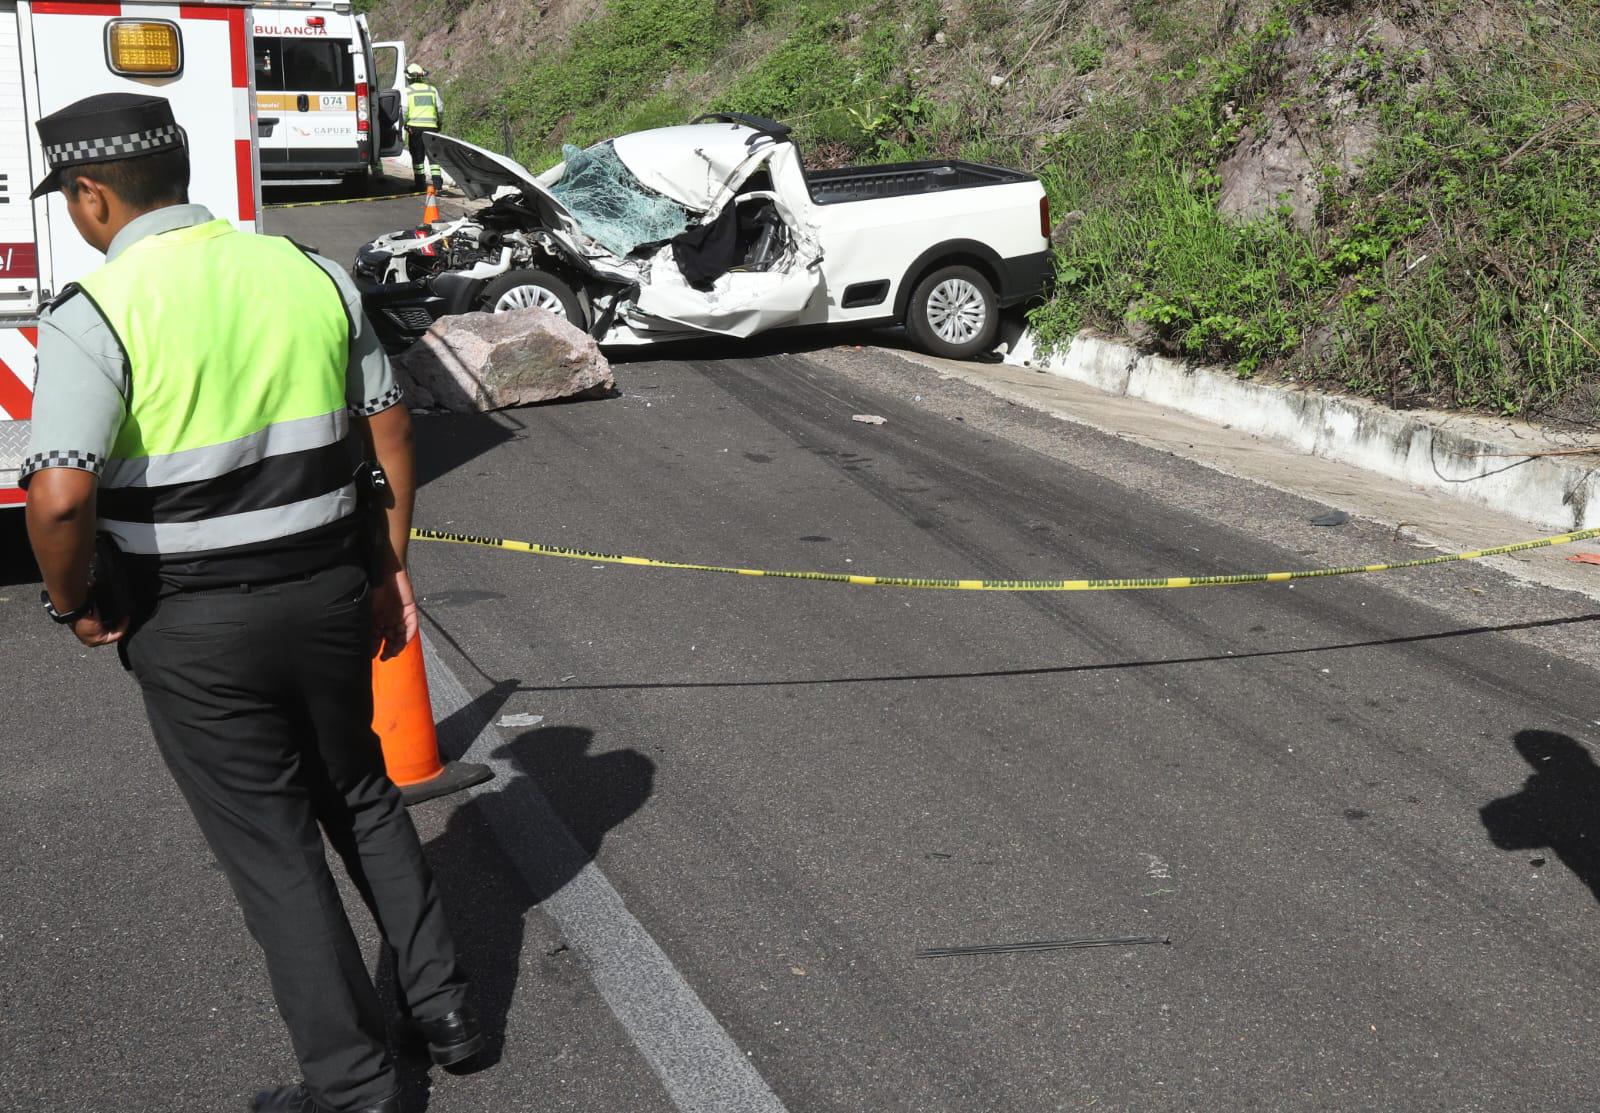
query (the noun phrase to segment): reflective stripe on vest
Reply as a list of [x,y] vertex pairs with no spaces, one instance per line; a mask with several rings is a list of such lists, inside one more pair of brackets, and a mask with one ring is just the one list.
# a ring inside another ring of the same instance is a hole
[[427,128],[438,128],[440,99],[437,89],[429,85],[412,85],[407,88],[406,103],[406,125]]
[[158,555],[189,554],[276,540],[341,520],[356,509],[346,401],[349,323],[342,296],[327,273],[286,239],[238,232],[223,219],[142,239],[79,283],[118,339],[128,362],[128,409],[99,484],[100,525],[127,552]]

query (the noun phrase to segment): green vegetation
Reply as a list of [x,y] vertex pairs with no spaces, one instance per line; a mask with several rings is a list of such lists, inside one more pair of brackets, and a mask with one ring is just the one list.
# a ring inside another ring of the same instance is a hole
[[[1134,337],[1146,346],[1263,374],[1356,391],[1398,405],[1430,404],[1590,423],[1600,407],[1600,19],[1595,0],[1494,0],[1467,20],[1461,0],[1416,0],[1403,6],[1350,0],[1200,0],[1181,5],[1142,0],[1045,0],[1022,8],[1009,0],[608,0],[559,47],[528,63],[500,58],[446,84],[455,119],[468,137],[543,167],[559,158],[559,145],[687,119],[712,107],[769,115],[792,122],[811,164],[953,156],[1024,165],[1045,180],[1057,215],[1073,214],[1059,237],[1058,292],[1032,319],[1046,343],[1064,343],[1083,327]],[[1249,220],[1224,212],[1239,194],[1240,168],[1272,143],[1300,152],[1305,183],[1297,196],[1256,197]]]
[[601,15],[579,27],[565,51],[528,67],[499,88],[453,89],[469,105],[463,136],[486,146],[501,147],[508,123],[522,155],[553,154],[546,162],[559,159],[559,142],[589,143],[610,133],[680,121],[689,107],[658,88],[662,75],[709,64],[726,38],[726,19],[715,0],[633,0],[605,8]]
[[1600,103],[1600,59],[1593,13],[1575,14],[1564,29],[1530,20],[1525,35],[1475,56],[1398,54],[1366,46],[1312,68],[1317,79],[1342,81],[1344,94],[1367,103],[1382,127],[1373,152],[1352,182],[1329,169],[1312,229],[1304,234],[1280,217],[1243,224],[1217,215],[1215,167],[1264,98],[1280,94],[1273,69],[1282,60],[1267,48],[1292,30],[1293,7],[1284,4],[1259,32],[1220,58],[1207,57],[1171,78],[1188,92],[1151,118],[1145,102],[1104,105],[1051,143],[1047,176],[1059,201],[1087,214],[1063,245],[1060,294],[1035,316],[1041,332],[1059,341],[1085,325],[1116,332],[1144,323],[1161,344],[1188,354],[1338,386],[1398,404],[1424,403],[1587,422],[1594,419],[1600,366],[1600,144],[1593,111]]

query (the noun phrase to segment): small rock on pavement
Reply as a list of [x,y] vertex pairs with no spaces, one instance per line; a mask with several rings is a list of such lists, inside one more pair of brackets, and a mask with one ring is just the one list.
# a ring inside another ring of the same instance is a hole
[[878,415],[866,414],[857,414],[852,416],[853,421],[865,424],[874,425],[882,425],[886,424],[886,419]]
[[411,405],[461,412],[479,412],[588,394],[601,395],[615,389],[613,372],[593,339],[569,322],[543,309],[534,308],[497,314],[475,313],[446,317],[434,323],[418,342],[392,360]]

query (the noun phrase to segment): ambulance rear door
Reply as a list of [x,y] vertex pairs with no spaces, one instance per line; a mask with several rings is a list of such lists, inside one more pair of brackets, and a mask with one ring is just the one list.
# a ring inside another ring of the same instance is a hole
[[24,495],[15,485],[18,469],[28,449],[28,419],[31,415],[37,331],[31,327],[39,303],[41,254],[29,195],[35,175],[30,159],[37,158],[27,108],[25,55],[17,3],[0,0],[0,514],[23,505]]
[[29,318],[37,311],[40,288],[39,254],[33,207],[28,198],[35,175],[30,162],[30,151],[35,145],[28,117],[24,87],[24,67],[17,3],[0,1],[0,318]]
[[263,175],[272,180],[313,182],[366,173],[371,153],[359,121],[367,114],[359,107],[358,84],[365,84],[363,51],[351,16],[318,8],[252,8],[254,64],[260,134],[260,156]]
[[[371,81],[381,158],[397,157],[406,149],[406,139],[404,133],[404,71],[406,63],[406,49],[403,42],[370,42]],[[364,18],[362,22],[363,38],[367,37]]]

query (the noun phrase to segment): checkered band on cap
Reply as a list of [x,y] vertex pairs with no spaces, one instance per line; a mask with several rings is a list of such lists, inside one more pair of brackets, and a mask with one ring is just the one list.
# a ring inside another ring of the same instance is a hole
[[123,135],[83,140],[69,141],[44,147],[45,158],[53,168],[119,159],[150,153],[183,145],[182,131],[175,123],[164,126]]

